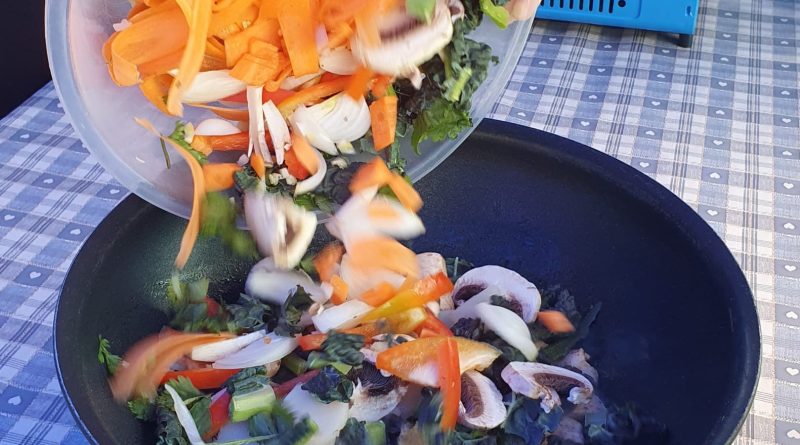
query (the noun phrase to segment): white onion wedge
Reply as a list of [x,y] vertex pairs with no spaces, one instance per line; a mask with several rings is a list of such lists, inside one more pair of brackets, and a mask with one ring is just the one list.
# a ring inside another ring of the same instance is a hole
[[294,128],[302,133],[313,147],[326,153],[332,155],[338,154],[336,144],[332,141],[324,130],[320,127],[315,115],[304,106],[300,105],[295,110],[290,119]]
[[333,329],[347,329],[356,326],[361,319],[369,312],[373,309],[373,307],[359,300],[349,300],[339,305],[332,306],[313,316],[312,320],[317,330],[324,334]]
[[360,64],[356,60],[350,50],[342,47],[324,51],[320,54],[320,66],[323,70],[334,74],[343,75],[349,75],[354,73]]
[[480,303],[475,306],[475,312],[487,328],[491,330],[510,345],[516,348],[525,356],[528,361],[534,361],[538,354],[538,349],[532,340],[529,329],[521,317],[512,311],[489,303]]
[[231,76],[229,70],[217,70],[213,71],[198,72],[188,89],[184,92],[181,101],[188,103],[205,103],[218,101],[225,98],[241,92],[248,88],[245,83]]
[[314,150],[318,160],[318,166],[317,170],[313,175],[306,179],[298,182],[295,187],[294,195],[296,196],[313,191],[321,184],[324,179],[327,172],[327,164],[322,154],[318,151]]
[[198,346],[192,349],[191,356],[192,360],[207,362],[213,362],[242,349],[251,343],[266,337],[266,331],[262,330],[236,337],[226,340]]
[[291,144],[291,136],[286,122],[275,104],[271,100],[263,105],[263,112],[266,122],[267,127],[269,131],[275,152],[276,160],[279,165],[284,163],[284,153],[287,146]]
[[247,96],[249,120],[249,135],[248,156],[251,156],[254,149],[260,154],[266,163],[271,164],[272,158],[267,145],[266,138],[264,118],[264,114],[261,107],[262,100],[263,87],[257,87],[247,86]]
[[316,423],[318,430],[305,445],[333,445],[340,431],[344,426],[349,416],[349,403],[335,401],[328,404],[324,404],[308,391],[302,389],[301,385],[297,385],[283,400],[284,406],[298,418],[307,416]]
[[211,118],[203,121],[195,127],[194,134],[200,136],[218,136],[236,134],[240,133],[242,131],[230,122],[229,121],[217,118]]
[[338,143],[344,141],[348,142],[357,140],[366,134],[370,127],[371,122],[368,105],[363,97],[357,100],[352,99],[346,94],[340,93],[308,109],[325,132],[329,139]]
[[500,291],[493,287],[487,287],[487,288],[463,302],[460,306],[453,310],[443,310],[439,312],[438,317],[442,322],[449,326],[453,325],[459,320],[463,318],[478,318],[475,308],[478,304],[490,302],[493,295],[500,295]]
[[407,209],[395,200],[382,197],[376,197],[368,206],[366,216],[374,230],[380,233],[396,239],[412,239],[425,233],[425,228],[423,222],[417,214]]
[[240,369],[250,367],[262,366],[280,360],[291,353],[297,346],[297,340],[293,337],[284,337],[273,333],[269,333],[263,338],[250,344],[244,348],[225,357],[213,363],[213,367],[219,369]]
[[175,411],[179,422],[183,428],[189,440],[192,445],[205,445],[194,420],[189,409],[175,390],[169,384],[165,384],[165,388],[173,400]]

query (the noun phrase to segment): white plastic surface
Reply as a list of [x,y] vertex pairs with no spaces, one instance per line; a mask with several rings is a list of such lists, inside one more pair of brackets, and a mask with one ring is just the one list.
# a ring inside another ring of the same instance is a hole
[[[50,64],[56,89],[74,127],[90,151],[117,180],[134,193],[156,206],[184,218],[189,216],[191,200],[190,174],[186,165],[175,152],[171,154],[172,168],[167,170],[161,146],[157,140],[134,122],[134,117],[147,118],[164,133],[172,130],[175,120],[160,113],[147,102],[136,87],[120,88],[111,81],[100,48],[113,31],[112,24],[125,17],[130,7],[128,0],[46,0],[46,34]],[[488,19],[469,37],[490,44],[500,63],[491,67],[489,77],[473,98],[473,117],[475,126],[487,115],[508,81],[524,47],[531,21],[512,24],[505,30],[500,30]],[[408,141],[404,141],[403,149],[408,161],[408,174],[416,181],[429,172],[451,154],[468,135],[468,130],[454,140],[436,144],[426,143],[421,147],[422,155],[417,157],[411,150]],[[186,107],[184,119],[194,122],[209,116],[208,112]]]

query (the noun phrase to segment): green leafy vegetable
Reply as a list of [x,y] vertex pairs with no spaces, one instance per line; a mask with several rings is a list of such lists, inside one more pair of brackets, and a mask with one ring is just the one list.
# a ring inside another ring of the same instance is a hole
[[285,357],[281,361],[282,367],[290,371],[295,375],[300,375],[304,373],[308,370],[308,362],[304,359],[293,353]]
[[179,422],[176,413],[169,409],[158,407],[156,414],[156,432],[157,436],[156,445],[189,445],[189,442],[184,433],[183,428]]
[[257,331],[266,328],[272,317],[272,308],[268,305],[245,294],[240,294],[239,301],[235,304],[225,304],[223,305],[229,316],[227,323],[228,331],[237,333]]
[[332,199],[321,193],[316,193],[310,192],[294,197],[294,203],[303,208],[310,211],[318,210],[329,213],[332,213],[334,209]]
[[355,367],[361,366],[365,356],[359,350],[365,346],[365,339],[363,335],[341,333],[333,331],[328,333],[328,336],[322,344],[323,359],[324,358],[332,362],[340,362]]
[[454,336],[466,338],[473,340],[479,340],[483,335],[483,326],[480,319],[472,318],[461,318],[450,328],[454,335]]
[[303,313],[306,312],[313,303],[312,299],[302,286],[298,286],[294,292],[289,296],[282,306],[281,311],[281,317],[274,332],[279,335],[284,336],[292,336],[302,332],[302,328],[299,324]]
[[370,422],[359,421],[354,418],[349,418],[343,428],[340,432],[336,440],[335,445],[386,445],[386,431],[385,426],[382,421]]
[[507,27],[510,21],[510,13],[504,8],[495,4],[492,0],[480,0],[480,5],[481,9],[499,28],[504,29]]
[[492,295],[490,298],[490,304],[496,306],[509,310],[513,312],[518,313],[519,310],[517,305],[513,302],[499,295]]
[[429,139],[436,142],[455,138],[464,130],[472,126],[472,121],[468,111],[455,106],[449,101],[443,97],[435,100],[426,108],[422,112],[414,121],[414,129],[412,133],[412,145],[418,153],[419,144],[424,140]]
[[[167,382],[176,392],[180,396],[182,400],[193,399],[205,395],[197,389],[187,377],[180,376]],[[171,403],[167,406],[172,407]]]
[[108,374],[113,376],[122,359],[121,357],[110,352],[110,345],[109,340],[101,336],[98,336],[99,345],[98,348],[98,360],[100,364],[104,365]]
[[269,383],[269,379],[267,378],[263,367],[257,368],[247,368],[232,376],[226,383],[227,390],[232,396],[230,406],[230,413],[232,422],[238,422],[246,420],[258,413],[263,412],[268,412],[274,404],[276,399],[274,391]]
[[257,441],[260,445],[302,445],[307,443],[316,432],[318,428],[316,424],[308,417],[304,417],[296,422],[294,416],[278,402],[276,402],[269,413],[259,413],[251,417],[248,421],[248,429],[251,436],[264,436],[270,438]]
[[136,418],[143,421],[148,421],[153,420],[156,408],[152,401],[145,397],[138,397],[127,402],[127,407]]
[[[209,410],[211,402],[210,397],[199,391],[191,382],[188,378],[181,376],[167,382],[176,392],[188,407],[200,433],[205,434],[211,427],[210,413]],[[165,390],[160,392],[156,398],[155,403],[157,411],[157,420],[163,415],[162,411],[168,411],[174,414],[174,404],[170,395]],[[177,423],[177,417],[173,420]]]
[[243,168],[234,173],[234,182],[239,192],[244,192],[258,188],[261,181],[260,180],[253,169],[249,165],[245,165]]
[[502,431],[506,435],[504,443],[523,444],[540,444],[544,438],[546,434],[553,432],[557,427],[563,414],[561,407],[556,407],[549,413],[545,413],[541,408],[538,401],[522,396],[518,396],[510,406],[506,420],[502,426]]
[[237,255],[247,258],[258,258],[258,253],[255,242],[248,232],[239,230],[236,224],[238,211],[233,201],[220,192],[206,193],[206,204],[202,220],[201,235],[209,237],[216,237],[223,241],[230,250]]
[[175,126],[174,131],[167,137],[176,143],[184,149],[202,165],[208,162],[206,155],[194,149],[186,140],[186,123],[178,121]]
[[210,430],[211,426],[210,410],[211,400],[208,396],[197,398],[190,406],[190,412],[195,423],[201,435],[205,434]]
[[430,23],[434,14],[436,4],[436,0],[406,0],[406,12],[411,16],[424,23]]
[[334,401],[349,402],[353,392],[354,386],[353,382],[342,373],[332,366],[326,366],[321,369],[319,373],[306,383],[302,385],[303,389],[313,394],[322,402],[327,404]]
[[314,265],[313,262],[315,254],[310,252],[308,252],[299,263],[299,269],[307,274],[314,279],[318,278],[318,274]]

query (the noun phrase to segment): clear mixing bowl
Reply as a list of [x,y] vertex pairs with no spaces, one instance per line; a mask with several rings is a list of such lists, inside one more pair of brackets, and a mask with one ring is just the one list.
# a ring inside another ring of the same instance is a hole
[[[120,88],[111,81],[100,48],[113,31],[112,25],[126,16],[131,4],[126,0],[46,0],[46,36],[50,66],[57,92],[74,127],[90,151],[115,178],[131,191],[154,205],[184,218],[190,214],[191,198],[191,176],[186,165],[173,153],[171,169],[167,169],[160,144],[134,121],[134,116],[148,119],[164,132],[174,127],[175,118],[163,115],[147,102],[136,87]],[[490,44],[500,63],[490,68],[490,76],[474,96],[472,114],[475,126],[487,115],[505,87],[523,50],[532,21],[514,23],[505,30],[499,29],[487,18],[481,27],[472,33],[469,37]],[[404,141],[403,150],[408,162],[407,172],[415,182],[429,172],[449,156],[472,130],[463,132],[457,139],[438,143],[428,143],[421,146],[422,155],[413,154],[408,140]],[[209,112],[187,108],[185,120],[196,122]]]

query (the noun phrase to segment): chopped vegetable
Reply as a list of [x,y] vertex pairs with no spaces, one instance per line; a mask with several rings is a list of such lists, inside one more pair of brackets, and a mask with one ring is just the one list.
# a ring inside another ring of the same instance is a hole
[[231,394],[225,389],[224,389],[213,397],[209,410],[210,418],[210,428],[203,436],[204,440],[209,441],[219,433],[223,426],[230,422],[229,412],[229,408],[231,400]]
[[444,294],[452,290],[453,286],[449,279],[442,273],[429,276],[417,282],[411,289],[403,290],[368,314],[363,321],[375,320],[413,308],[424,306],[427,302],[435,301]]
[[480,5],[481,9],[499,28],[504,29],[507,27],[510,21],[510,14],[504,7],[496,5],[492,0],[480,0]]
[[301,385],[307,382],[320,373],[320,369],[315,369],[307,372],[279,385],[275,386],[274,390],[277,397],[282,398],[289,394],[296,386]]
[[315,149],[311,147],[303,135],[296,131],[291,136],[292,146],[291,151],[293,151],[296,156],[298,161],[304,168],[308,172],[312,174],[316,173],[321,167],[318,162],[318,157]]
[[105,366],[106,370],[109,375],[114,375],[118,366],[122,360],[120,356],[113,354],[109,351],[110,345],[109,340],[101,336],[98,336],[99,345],[98,348],[98,359],[99,363]]
[[362,98],[367,89],[369,82],[375,74],[372,71],[362,66],[361,65],[351,77],[346,89],[346,94],[355,100]]
[[181,377],[185,377],[198,389],[206,390],[211,389],[221,388],[227,380],[239,370],[237,369],[224,370],[211,368],[197,368],[195,369],[189,369],[182,371],[169,371],[162,377],[160,385]]
[[370,104],[370,113],[372,133],[375,149],[379,151],[391,146],[395,142],[397,119],[397,106],[398,100],[396,96],[384,96]]
[[298,180],[304,180],[310,177],[311,173],[304,167],[297,157],[297,153],[293,150],[289,150],[284,153],[284,162],[289,174]]
[[368,163],[360,167],[351,180],[349,186],[349,190],[354,194],[372,187],[380,187],[389,183],[392,177],[392,173],[381,158],[377,157]]
[[318,374],[302,385],[302,389],[307,391],[315,396],[321,402],[327,404],[334,402],[349,402],[353,393],[354,383],[332,366],[324,366]]
[[424,23],[430,23],[433,17],[436,3],[436,0],[406,0],[405,4],[408,14],[414,17],[418,20]]
[[313,259],[313,264],[321,282],[329,282],[335,273],[344,254],[344,246],[340,243],[331,243],[321,250]]
[[385,317],[385,322],[388,324],[390,332],[397,334],[406,334],[411,333],[418,329],[427,318],[426,310],[422,307],[414,307]]
[[394,287],[390,283],[383,281],[374,288],[367,291],[361,296],[361,300],[372,306],[377,307],[383,304],[393,297],[396,292]]
[[331,302],[336,305],[342,304],[347,300],[348,294],[348,285],[344,282],[340,276],[334,275],[330,281],[333,291],[331,298]]
[[183,93],[191,84],[201,67],[208,34],[208,28],[211,20],[213,0],[193,0],[191,10],[191,18],[189,26],[189,34],[178,69],[178,74],[173,81],[168,94],[167,105],[170,114],[178,116],[182,115],[182,107],[181,102]]
[[422,330],[426,330],[430,333],[429,336],[454,336],[453,332],[440,320],[432,313],[426,309],[427,313],[427,317],[426,318],[419,327]]
[[403,275],[417,277],[419,270],[414,252],[395,240],[385,237],[374,237],[355,241],[348,248],[348,254],[354,267],[366,269],[385,269],[396,272]]
[[294,292],[286,299],[282,306],[281,315],[278,326],[274,332],[284,335],[291,335],[299,333],[303,330],[300,324],[302,315],[314,302],[309,294],[299,285]]
[[442,430],[447,431],[454,429],[458,418],[459,406],[461,398],[461,374],[459,362],[459,355],[458,346],[454,338],[450,337],[443,341],[439,352],[439,386],[443,399],[441,425]]
[[310,0],[280,0],[281,7],[278,17],[280,27],[291,63],[294,75],[299,76],[314,73],[319,70],[319,60],[315,41],[314,26]]
[[546,327],[550,332],[561,334],[574,332],[575,328],[568,318],[562,313],[558,311],[548,310],[544,311],[540,311],[537,317],[538,321]]
[[284,407],[276,403],[269,413],[259,413],[252,417],[248,421],[248,427],[251,437],[260,437],[264,438],[257,442],[262,445],[304,445],[311,439],[318,430],[318,425],[307,416],[303,416],[297,422],[295,416]]
[[246,420],[260,412],[269,412],[273,406],[276,398],[273,388],[270,386],[268,378],[264,375],[263,370],[254,371],[246,370],[242,371],[231,377],[227,385],[229,391],[232,395],[230,406],[230,417],[232,422],[238,422]]
[[350,82],[350,76],[344,76],[328,81],[319,83],[294,93],[293,95],[284,99],[278,107],[281,113],[285,116],[290,115],[298,106],[314,102],[324,98],[332,96],[344,90]]
[[249,135],[245,132],[237,132],[237,133],[225,135],[209,135],[207,136],[195,134],[191,144],[192,148],[204,153],[214,151],[233,151],[246,150],[249,142]]

